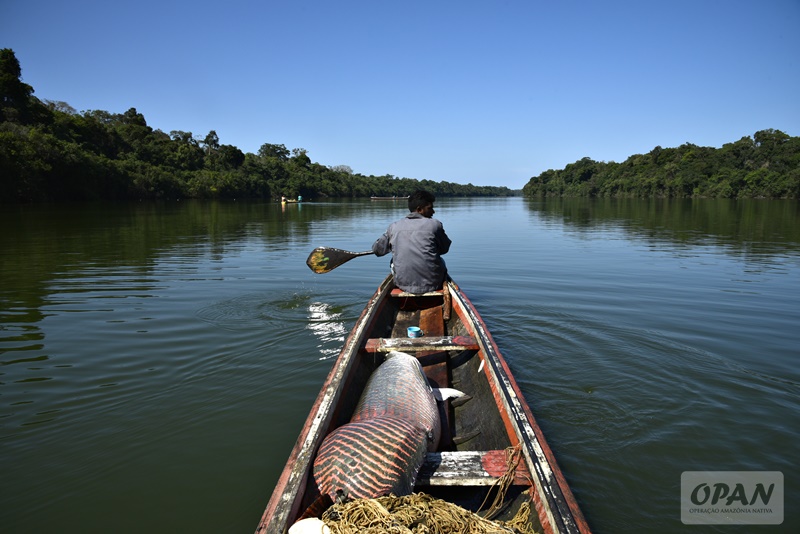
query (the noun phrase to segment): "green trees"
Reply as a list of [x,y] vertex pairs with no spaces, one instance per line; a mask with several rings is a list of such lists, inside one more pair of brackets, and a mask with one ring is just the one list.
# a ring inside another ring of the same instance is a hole
[[726,198],[800,198],[800,137],[792,137],[778,130],[763,130],[717,149],[687,143],[676,148],[655,147],[650,153],[631,156],[622,163],[598,162],[585,158],[568,165],[562,170],[550,170],[530,179],[523,189],[523,194],[527,196],[628,197],[665,197],[678,198],[701,197]]
[[21,77],[22,72],[21,67],[13,51],[7,48],[0,50],[0,112],[1,110],[0,120],[21,123],[27,123],[31,117],[31,103],[30,98],[34,91],[32,87],[22,82]]
[[[0,52],[0,202],[21,202],[56,200],[170,198],[277,198],[284,194],[291,197],[363,197],[373,195],[407,195],[421,184],[415,180],[359,175],[347,166],[328,167],[313,162],[304,148],[287,149],[283,144],[264,143],[256,154],[245,154],[237,147],[222,143],[214,129],[201,139],[186,131],[174,130],[168,134],[150,127],[143,115],[133,107],[120,114],[99,110],[77,112],[65,102],[41,102],[33,96],[33,88],[21,81],[21,68],[12,50],[3,48]],[[475,189],[472,185],[426,183],[438,195],[511,195],[507,188]]]
[[274,158],[280,160],[285,160],[289,158],[291,152],[282,144],[271,144],[265,143],[260,148],[258,152],[259,157],[264,158]]
[[[99,110],[77,112],[65,102],[37,100],[32,87],[22,82],[22,69],[12,49],[0,49],[0,202],[82,199],[173,198],[183,197],[224,198],[335,197],[403,196],[422,186],[441,196],[509,196],[515,193],[504,187],[488,187],[354,173],[348,165],[325,166],[312,161],[306,149],[264,142],[255,155],[222,143],[214,129],[201,139],[186,131],[174,130],[167,134],[150,127],[142,114],[133,107],[120,114]],[[548,170],[529,180],[522,192],[528,196],[637,197],[800,198],[800,138],[769,128],[716,149],[687,143],[675,148],[655,147],[650,153],[633,155],[621,163],[596,161],[584,157],[560,170]]]

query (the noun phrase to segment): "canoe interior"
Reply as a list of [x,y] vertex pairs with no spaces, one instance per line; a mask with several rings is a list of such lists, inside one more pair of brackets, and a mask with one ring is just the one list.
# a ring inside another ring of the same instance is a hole
[[[424,332],[423,338],[416,339],[411,350],[397,349],[417,355],[432,386],[458,389],[471,397],[465,402],[461,399],[439,403],[443,431],[437,455],[430,455],[414,489],[459,505],[468,510],[478,511],[491,491],[490,503],[496,493],[492,488],[493,478],[470,472],[467,465],[473,457],[479,471],[493,460],[502,475],[506,448],[518,445],[522,439],[497,380],[492,380],[491,363],[486,361],[487,343],[493,343],[481,324],[475,325],[475,318],[460,298],[447,298],[441,294],[409,297],[394,289],[389,276],[381,286],[350,335],[322,391],[256,532],[285,532],[320,496],[312,473],[313,455],[324,436],[349,421],[370,375],[383,362],[388,351],[379,341],[409,342],[406,331],[409,326],[419,326]],[[523,456],[518,475],[506,493],[501,512],[493,518],[503,520],[511,519],[525,501],[532,502],[531,524],[537,532],[560,532],[564,525],[553,526],[541,501],[541,482],[538,491],[532,487],[540,469]],[[473,339],[472,345],[441,350],[424,344],[428,339],[433,343],[441,338],[447,341]],[[335,389],[336,395],[326,412],[325,404]],[[460,291],[455,284],[449,284],[450,295]],[[447,461],[456,463],[454,472],[448,472]],[[553,493],[547,481],[544,493]],[[312,420],[322,422],[315,429]]]

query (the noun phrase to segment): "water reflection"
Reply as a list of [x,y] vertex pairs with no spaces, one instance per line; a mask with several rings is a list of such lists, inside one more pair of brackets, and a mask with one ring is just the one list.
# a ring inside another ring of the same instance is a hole
[[321,302],[313,302],[308,307],[308,319],[309,323],[306,327],[321,341],[317,346],[321,354],[320,360],[330,359],[337,356],[348,332],[343,320],[342,308],[333,306],[329,304]]
[[525,205],[531,214],[539,218],[546,224],[565,225],[566,230],[589,235],[612,228],[624,230],[627,239],[633,237],[657,244],[665,241],[673,246],[718,246],[730,253],[741,254],[745,260],[762,261],[765,256],[785,254],[787,248],[794,251],[800,250],[800,204],[795,201],[779,201],[700,199],[571,199],[525,199]]

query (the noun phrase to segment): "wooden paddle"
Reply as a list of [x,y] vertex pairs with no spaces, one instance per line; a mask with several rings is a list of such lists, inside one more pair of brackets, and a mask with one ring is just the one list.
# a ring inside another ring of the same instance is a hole
[[311,252],[306,262],[310,269],[316,273],[321,274],[329,272],[339,266],[356,257],[373,254],[373,251],[352,252],[330,247],[318,247]]

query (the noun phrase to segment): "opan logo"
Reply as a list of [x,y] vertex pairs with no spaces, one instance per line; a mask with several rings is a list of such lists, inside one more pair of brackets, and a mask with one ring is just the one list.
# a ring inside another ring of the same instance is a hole
[[691,471],[682,473],[681,480],[681,519],[684,524],[782,524],[784,515],[783,476],[781,472],[731,471],[719,472]]

